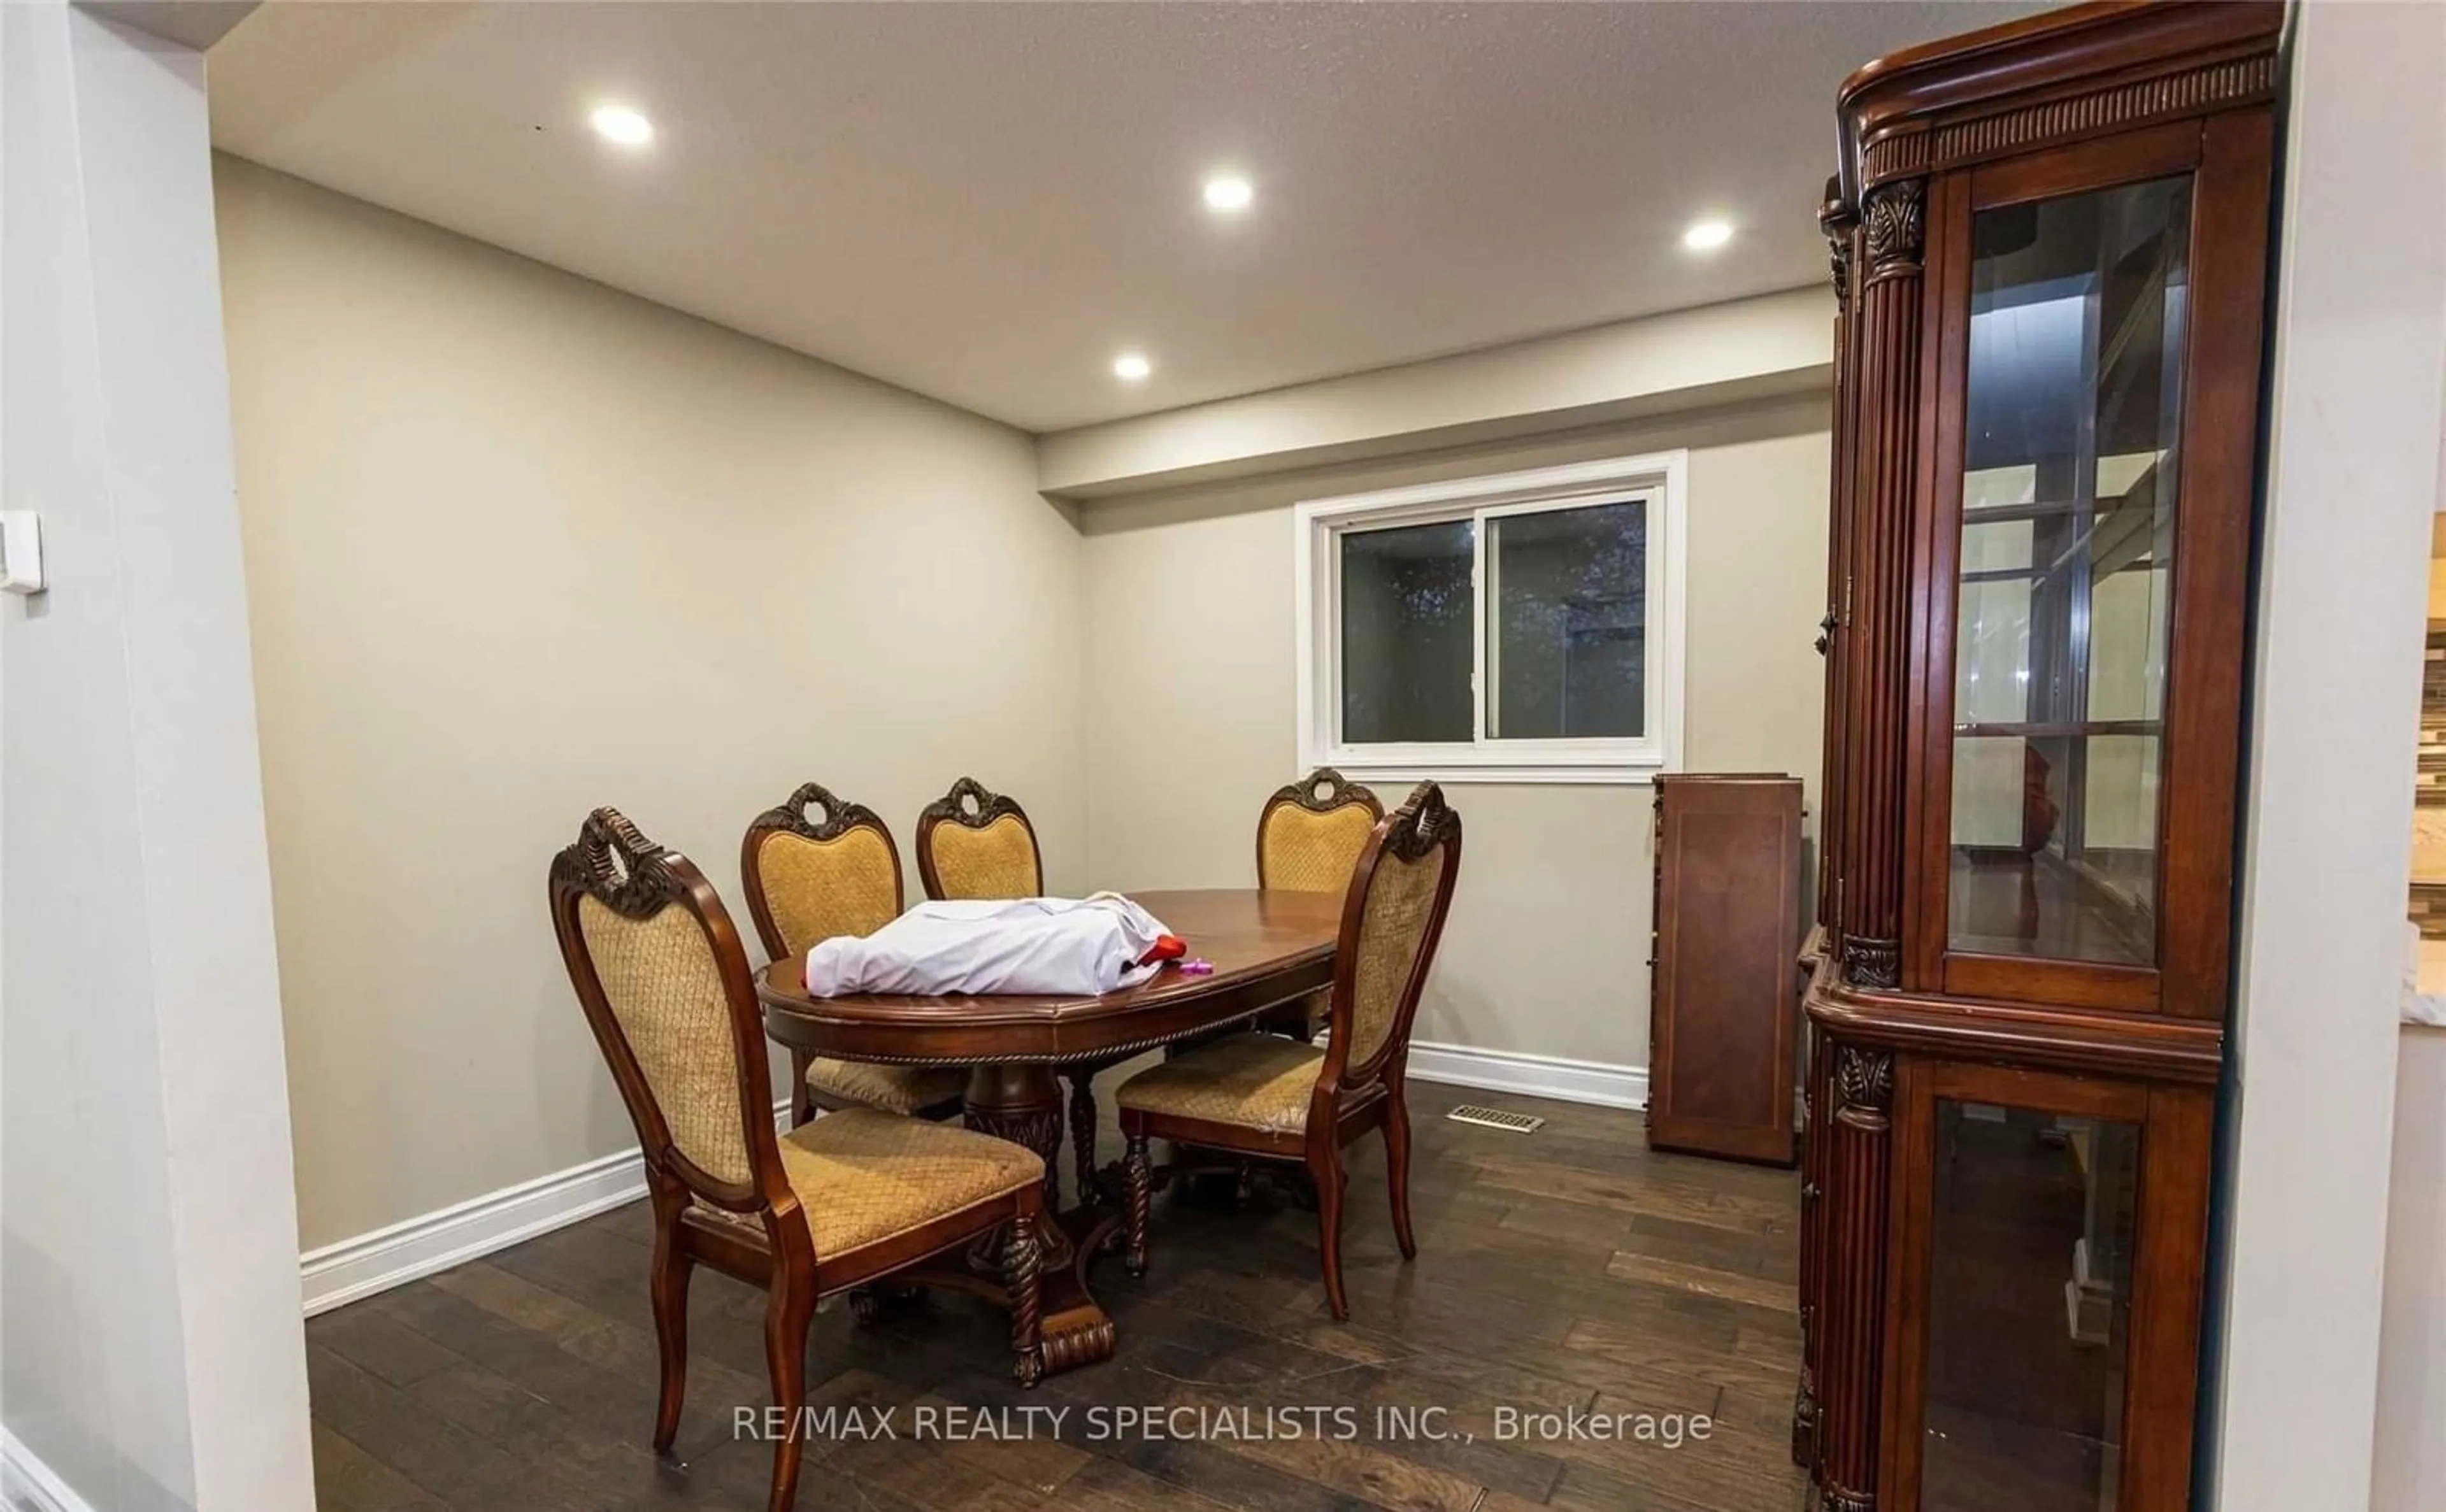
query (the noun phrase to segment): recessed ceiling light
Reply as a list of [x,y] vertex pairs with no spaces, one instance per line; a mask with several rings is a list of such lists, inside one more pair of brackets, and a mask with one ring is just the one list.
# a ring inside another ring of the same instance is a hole
[[1133,352],[1120,355],[1113,362],[1112,368],[1116,377],[1125,382],[1141,382],[1150,376],[1152,370],[1151,364],[1144,355]]
[[1206,204],[1213,211],[1227,214],[1236,214],[1247,210],[1253,201],[1253,189],[1248,178],[1235,175],[1225,174],[1210,177],[1204,185],[1203,194]]
[[597,134],[606,140],[624,147],[641,147],[650,142],[654,135],[654,126],[643,114],[629,106],[606,103],[591,111],[589,121]]
[[1733,238],[1733,226],[1727,221],[1717,219],[1706,219],[1693,223],[1685,232],[1683,239],[1686,248],[1695,251],[1712,251],[1722,248]]

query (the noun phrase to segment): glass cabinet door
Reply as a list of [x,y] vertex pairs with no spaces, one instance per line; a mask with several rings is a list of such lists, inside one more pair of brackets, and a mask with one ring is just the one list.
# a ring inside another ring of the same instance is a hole
[[2133,1251],[2141,1129],[2133,1122],[1940,1097],[1935,1103],[1929,1217],[1930,1265],[1918,1506],[1924,1512],[2101,1512],[2116,1505],[2124,1446],[2122,1414],[2131,1335]]
[[1977,211],[1971,215],[1953,663],[1947,949],[2151,969],[2157,964],[2161,786],[2178,512],[2193,178],[2186,174]]
[[1882,1480],[1891,1512],[2090,1512],[2182,1506],[2189,1478],[2189,1424],[2198,1341],[2198,1276],[2206,1261],[2207,1182],[2214,1090],[1966,1063],[1910,1059],[1897,1066],[1890,1326],[1895,1331]]

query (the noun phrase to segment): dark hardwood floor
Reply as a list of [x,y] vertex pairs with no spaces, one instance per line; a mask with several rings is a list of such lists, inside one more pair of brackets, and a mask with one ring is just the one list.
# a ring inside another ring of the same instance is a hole
[[[1357,1147],[1345,1242],[1353,1321],[1332,1323],[1317,1271],[1313,1214],[1263,1189],[1237,1212],[1224,1194],[1157,1199],[1151,1274],[1139,1283],[1107,1260],[1095,1281],[1120,1332],[1118,1357],[1021,1393],[1007,1379],[1004,1318],[969,1298],[946,1296],[860,1329],[837,1304],[818,1316],[810,1354],[816,1405],[895,1408],[896,1440],[811,1442],[800,1506],[862,1512],[1267,1508],[1281,1512],[1514,1512],[1537,1505],[1589,1512],[1794,1512],[1804,1493],[1786,1453],[1798,1336],[1794,1290],[1797,1183],[1793,1174],[1646,1151],[1637,1114],[1421,1085],[1414,1092],[1419,1260],[1401,1263],[1384,1204],[1381,1145]],[[649,1450],[656,1355],[645,1288],[649,1216],[638,1204],[312,1320],[307,1328],[321,1512],[525,1512],[762,1507],[770,1446],[734,1436],[734,1410],[767,1402],[758,1295],[706,1272],[694,1284],[688,1409],[670,1461]],[[914,1441],[915,1408],[1068,1408],[1059,1437]],[[1649,1440],[1497,1438],[1500,1410],[1600,1413],[1635,1433],[1649,1415]],[[1120,1436],[1117,1409],[1207,1408],[1207,1437]],[[1463,1100],[1545,1114],[1546,1129],[1527,1136],[1453,1124],[1442,1114]],[[1284,1437],[1282,1411],[1352,1408],[1353,1437]],[[1445,1437],[1411,1436],[1379,1409],[1400,1409]],[[1704,1413],[1712,1431],[1701,1442],[1687,1419]]]

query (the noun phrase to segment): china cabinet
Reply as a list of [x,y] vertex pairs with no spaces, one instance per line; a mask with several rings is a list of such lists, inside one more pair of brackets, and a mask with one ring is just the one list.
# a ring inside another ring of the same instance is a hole
[[2256,4],[2114,5],[2062,9],[1888,58],[1857,72],[1839,92],[1840,167],[1821,209],[1838,295],[1822,867],[1805,1007],[1810,1043],[1803,1193],[1805,1361],[1793,1440],[1828,1512],[2172,1512],[2189,1501],[2213,1110],[2227,1018],[2238,736],[2282,8]]

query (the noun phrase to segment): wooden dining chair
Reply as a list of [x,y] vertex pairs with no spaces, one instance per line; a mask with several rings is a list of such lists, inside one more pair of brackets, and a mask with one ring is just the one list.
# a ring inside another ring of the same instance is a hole
[[[972,777],[963,776],[939,799],[921,810],[917,836],[920,875],[928,896],[933,899],[1000,899],[1043,896],[1044,887],[1042,854],[1031,822],[1016,799],[990,792]],[[1072,1063],[1061,1069],[1070,1087],[1069,1116],[1078,1197],[1084,1203],[1099,1197],[1096,1150],[1098,1119],[1093,1091],[1093,1077],[1119,1061],[1108,1059]]]
[[[939,799],[921,810],[917,833],[919,870],[927,895],[932,899],[1004,899],[1043,896],[1044,889],[1042,852],[1031,822],[1017,800],[989,791],[972,777],[963,776]],[[1098,1197],[1094,1077],[1116,1061],[1072,1063],[1062,1070],[1070,1086],[1069,1113],[1078,1194],[1082,1203]]]
[[1347,1180],[1341,1151],[1370,1129],[1381,1129],[1386,1144],[1389,1195],[1397,1239],[1405,1260],[1417,1255],[1408,1197],[1410,1139],[1403,1078],[1412,1023],[1449,907],[1461,852],[1461,823],[1435,783],[1421,783],[1396,812],[1374,828],[1347,887],[1338,940],[1330,1005],[1331,1037],[1324,1048],[1264,1035],[1233,1035],[1141,1073],[1123,1082],[1116,1094],[1125,1144],[1125,1263],[1135,1276],[1146,1270],[1150,1201],[1158,1177],[1150,1160],[1149,1140],[1304,1165],[1318,1193],[1323,1274],[1334,1317],[1349,1317],[1342,1273],[1340,1233]]
[[[1010,1309],[1015,1378],[1030,1387],[1043,1375],[1039,1233],[1044,1164],[1032,1150],[978,1132],[853,1108],[779,1136],[771,1112],[766,1046],[743,945],[719,898],[691,862],[647,840],[617,810],[596,809],[550,866],[548,892],[556,936],[573,986],[636,1129],[655,1223],[649,1287],[662,1369],[653,1446],[666,1453],[675,1438],[685,1391],[688,1282],[700,1262],[767,1291],[765,1345],[774,1401],[788,1428],[777,1444],[768,1512],[791,1507],[800,1462],[807,1333],[819,1297],[898,1275],[980,1293]],[[973,1277],[963,1263],[913,1272],[913,1265],[1003,1231],[1003,1284]]]
[[[807,782],[750,823],[742,841],[740,871],[750,915],[769,958],[780,961],[835,937],[869,935],[899,916],[903,905],[903,880],[897,849],[883,819],[863,805],[842,800],[818,783]],[[793,1124],[805,1124],[817,1111],[862,1107],[897,1114],[941,1118],[959,1111],[968,1071],[961,1067],[904,1067],[815,1055],[792,1050]]]
[[939,799],[921,810],[917,832],[918,868],[927,895],[933,899],[1007,899],[1043,896],[1044,884],[1041,851],[1030,820],[1016,800],[990,792],[971,777],[963,776]]
[[[1260,888],[1345,893],[1368,840],[1384,811],[1373,791],[1350,782],[1332,767],[1322,767],[1273,793],[1261,811],[1256,831],[1256,867]],[[1307,1040],[1326,1027],[1331,990],[1322,989],[1260,1015],[1254,1027]]]

